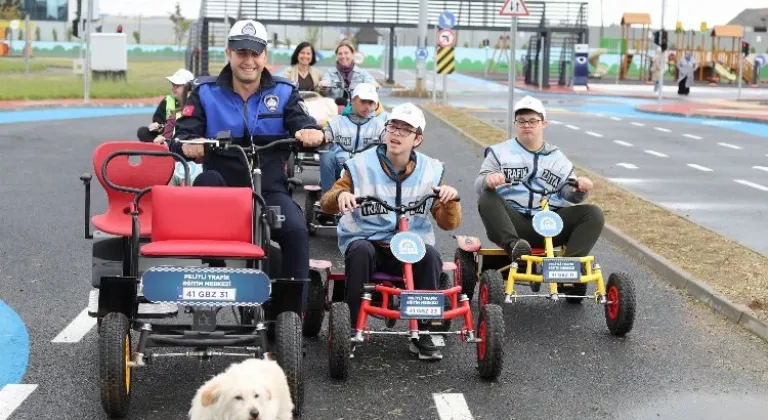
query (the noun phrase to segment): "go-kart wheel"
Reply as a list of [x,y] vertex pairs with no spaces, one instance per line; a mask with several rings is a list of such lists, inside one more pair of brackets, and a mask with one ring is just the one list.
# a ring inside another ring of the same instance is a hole
[[[587,288],[589,283],[578,283],[571,286],[563,287],[559,287],[560,290],[569,295],[582,296],[586,296]],[[579,304],[585,299],[579,298],[566,298],[566,303]]]
[[303,325],[303,333],[305,337],[316,337],[321,330],[325,313],[324,309],[325,303],[325,291],[321,275],[318,271],[310,270],[309,275],[310,280],[309,285],[306,314],[304,314]]
[[474,294],[475,287],[477,280],[477,275],[478,269],[474,254],[470,252],[457,248],[454,261],[456,265],[455,276],[456,277],[455,284],[461,286],[462,286],[462,293],[467,295],[471,304]]
[[[441,272],[439,284],[439,290],[446,290],[454,287],[454,283],[453,278],[446,273],[445,272]],[[432,328],[437,331],[445,332],[450,330],[452,322],[451,318],[446,320],[444,320],[437,325]],[[445,297],[444,311],[447,311],[451,309],[451,300],[449,297]]]
[[351,343],[350,339],[351,329],[350,313],[348,305],[344,302],[336,302],[332,304],[329,319],[329,366],[330,376],[334,379],[347,380],[349,373],[349,369],[351,350]]
[[480,308],[477,331],[477,338],[481,340],[477,345],[477,356],[479,373],[482,378],[488,380],[494,380],[499,376],[503,368],[503,364],[505,327],[502,309],[499,305],[489,304]]
[[497,271],[489,268],[482,273],[480,282],[478,306],[482,307],[489,304],[499,305],[503,305],[505,285],[503,276]]
[[296,164],[297,156],[295,152],[291,152],[291,153],[286,163],[286,172],[287,178],[291,178],[295,177]]
[[276,339],[276,360],[285,372],[293,401],[295,406],[294,411],[294,418],[300,417],[304,398],[304,373],[302,365],[303,353],[303,342],[301,332],[301,320],[298,314],[292,311],[284,311],[277,316],[275,331]]
[[622,336],[630,332],[633,327],[635,315],[635,289],[633,280],[625,273],[610,273],[606,286],[607,302],[605,306],[605,312],[606,322],[611,335]]
[[131,360],[131,345],[130,322],[124,313],[110,312],[102,320],[100,333],[98,338],[101,391],[101,401],[103,409],[109,418],[122,418],[128,414],[131,398],[132,373],[129,364]]
[[306,192],[304,207],[305,222],[310,236],[316,236],[316,229],[312,225],[314,222],[315,217],[315,213],[314,204],[316,200],[315,194],[309,191]]

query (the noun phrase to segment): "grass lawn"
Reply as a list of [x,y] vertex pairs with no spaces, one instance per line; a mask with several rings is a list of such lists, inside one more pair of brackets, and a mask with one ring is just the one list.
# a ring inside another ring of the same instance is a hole
[[[84,83],[82,75],[76,75],[71,72],[73,59],[69,58],[35,58],[30,60],[30,77],[24,76],[24,60],[15,58],[1,58],[0,63],[0,100],[27,100],[81,98],[84,92]],[[184,66],[183,60],[129,60],[127,81],[91,81],[90,98],[136,98],[162,96],[169,93],[169,83],[165,78]],[[223,67],[223,63],[210,62],[209,67],[213,73],[219,68]]]

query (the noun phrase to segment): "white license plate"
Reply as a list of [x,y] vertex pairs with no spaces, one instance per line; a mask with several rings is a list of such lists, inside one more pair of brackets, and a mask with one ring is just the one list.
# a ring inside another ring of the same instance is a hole
[[234,301],[236,297],[236,289],[230,288],[194,288],[184,287],[182,296],[183,300],[198,300],[221,301]]
[[443,307],[409,307],[405,309],[405,315],[412,317],[431,317],[442,316]]

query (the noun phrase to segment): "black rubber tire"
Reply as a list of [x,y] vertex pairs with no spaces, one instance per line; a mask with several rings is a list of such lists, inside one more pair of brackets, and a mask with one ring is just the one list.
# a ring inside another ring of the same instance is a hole
[[489,304],[481,308],[479,312],[477,332],[477,337],[484,341],[477,344],[478,371],[482,379],[489,380],[495,380],[499,376],[503,369],[505,327],[502,309],[499,305]]
[[[605,315],[607,327],[612,335],[619,336],[624,336],[632,330],[635,317],[636,303],[634,282],[628,274],[620,272],[610,274],[606,286],[607,300],[611,301],[613,297],[618,297],[618,307],[614,307],[610,304],[605,304]],[[614,290],[616,294],[613,296]]]
[[126,363],[126,356],[130,361],[131,345],[130,323],[125,314],[117,312],[110,312],[102,320],[100,333],[98,339],[99,351],[100,387],[101,403],[104,410],[109,418],[122,418],[127,415],[130,407],[132,386],[132,372]]
[[332,379],[346,380],[349,375],[349,370],[351,350],[351,343],[350,339],[351,329],[350,311],[348,305],[344,302],[336,302],[332,304],[329,319],[329,346],[328,350],[329,360],[329,372]]
[[278,315],[276,322],[275,333],[276,358],[277,362],[283,369],[287,378],[293,402],[295,406],[294,411],[294,418],[300,417],[303,408],[304,392],[303,347],[303,343],[301,331],[301,320],[298,314],[292,311],[284,311]]
[[306,313],[304,315],[302,330],[304,337],[316,337],[321,331],[325,313],[325,291],[321,274],[314,270],[310,270],[309,275],[309,286]]
[[317,232],[315,228],[312,227],[315,218],[314,209],[314,204],[316,200],[315,196],[312,192],[308,191],[306,193],[304,207],[305,222],[310,236],[315,236]]
[[454,262],[457,266],[456,275],[459,280],[457,284],[462,286],[462,293],[466,295],[469,298],[470,304],[473,298],[475,288],[477,281],[477,264],[473,253],[457,248],[455,254]]
[[[480,308],[488,304],[503,305],[504,300],[505,280],[500,272],[492,269],[484,271],[481,275],[479,290],[480,296],[478,300],[478,307]],[[482,301],[484,295],[487,295],[487,301]]]
[[[447,273],[441,272],[440,276],[439,285],[439,290],[446,290],[454,287],[454,279]],[[438,325],[430,328],[436,330],[434,331],[446,332],[450,330],[452,323],[452,319],[447,319],[449,320],[444,320]],[[450,297],[445,297],[444,311],[447,311],[451,309]]]
[[[587,291],[588,283],[579,283],[572,286],[562,288],[566,294],[581,296],[586,296]],[[584,299],[578,298],[566,298],[566,303],[577,304],[581,304]]]

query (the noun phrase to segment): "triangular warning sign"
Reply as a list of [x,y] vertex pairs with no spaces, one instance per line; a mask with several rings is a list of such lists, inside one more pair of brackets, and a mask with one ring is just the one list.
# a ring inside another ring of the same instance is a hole
[[506,0],[506,1],[499,13],[499,15],[508,16],[527,16],[530,14],[523,0]]

